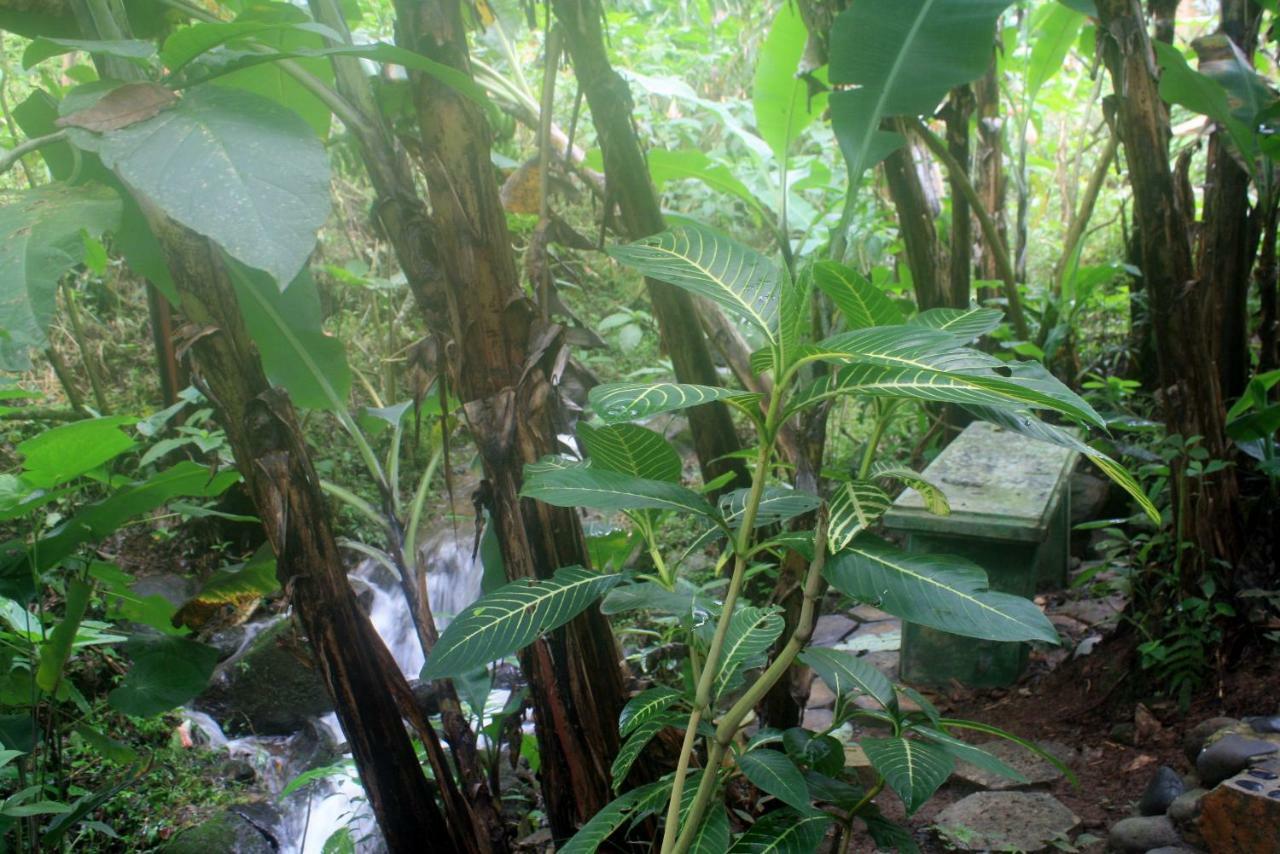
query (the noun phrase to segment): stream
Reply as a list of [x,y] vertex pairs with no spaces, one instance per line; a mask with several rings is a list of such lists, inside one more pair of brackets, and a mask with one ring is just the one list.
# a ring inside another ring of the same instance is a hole
[[[353,768],[303,785],[281,800],[278,796],[296,776],[306,770],[324,746],[346,743],[334,712],[315,719],[309,729],[286,736],[247,736],[229,739],[215,720],[203,712],[188,710],[186,715],[193,728],[202,731],[211,748],[225,750],[231,758],[251,764],[261,784],[271,795],[272,809],[252,821],[278,841],[280,854],[320,854],[327,839],[346,826],[360,851],[382,851],[374,821]],[[479,559],[473,559],[469,524],[435,533],[420,550],[428,568],[428,599],[439,629],[443,629],[451,616],[480,597],[482,569]],[[425,659],[400,588],[389,572],[368,558],[349,573],[357,592],[369,590],[369,618],[407,679],[417,678]],[[242,650],[257,633],[282,617],[277,615],[248,625]],[[501,709],[508,692],[494,690],[487,705]]]

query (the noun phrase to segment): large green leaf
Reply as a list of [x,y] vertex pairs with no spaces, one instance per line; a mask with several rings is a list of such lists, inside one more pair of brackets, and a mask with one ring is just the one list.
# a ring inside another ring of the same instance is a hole
[[565,624],[590,606],[602,595],[622,579],[621,575],[603,575],[577,566],[558,569],[551,579],[540,581],[524,579],[507,584],[464,609],[446,628],[433,649],[422,671],[422,679],[435,679],[459,676],[472,672],[528,645],[541,635]]
[[917,472],[912,469],[888,461],[874,464],[871,472],[872,478],[885,478],[896,480],[917,491],[921,496],[928,511],[936,515],[950,515],[949,503],[945,495],[939,487],[924,478]]
[[621,712],[619,720],[619,734],[625,738],[640,725],[648,720],[661,715],[680,700],[682,695],[672,687],[658,686],[642,692],[628,701]]
[[589,393],[588,399],[595,413],[607,423],[617,423],[647,418],[662,413],[681,410],[716,401],[722,401],[745,407],[759,400],[761,395],[722,387],[661,382],[652,384],[640,383],[615,383],[596,386]]
[[803,130],[826,109],[826,93],[811,97],[806,82],[797,76],[808,39],[808,30],[794,4],[786,3],[780,6],[757,55],[753,86],[753,104],[757,129],[772,151],[778,164],[785,164],[788,152]]
[[776,609],[760,608],[745,606],[737,609],[730,620],[714,684],[713,694],[717,698],[735,683],[737,678],[743,671],[763,663],[766,654],[783,630],[785,621]]
[[637,425],[626,423],[596,427],[581,421],[578,428],[578,437],[594,467],[637,477],[660,481],[679,482],[683,469],[683,464],[677,452],[660,433]]
[[958,760],[963,761],[982,769],[1020,784],[1027,782],[1027,778],[1020,772],[1010,766],[991,753],[941,730],[929,727],[917,726],[913,731],[936,743]]
[[1141,486],[1125,468],[1110,457],[1085,443],[1071,433],[1043,421],[1024,409],[1000,406],[965,406],[967,410],[978,418],[1013,430],[1029,437],[1075,450],[1085,456],[1135,500],[1151,520],[1157,524],[1161,523],[1160,513]]
[[121,431],[121,427],[135,423],[138,419],[128,416],[109,416],[72,422],[48,429],[18,444],[16,450],[23,458],[21,479],[30,486],[45,489],[59,485],[91,471],[134,447],[134,440]]
[[908,325],[916,325],[948,332],[960,339],[968,341],[992,331],[997,328],[1003,319],[1003,312],[995,309],[975,308],[965,309],[943,308],[935,308],[924,311],[908,320]]
[[268,272],[282,288],[294,279],[314,249],[317,231],[326,219],[330,208],[329,158],[311,128],[297,114],[259,95],[219,86],[202,86],[191,90],[172,107],[144,121],[101,134],[72,127],[68,133],[76,146],[93,152],[128,185],[176,221],[209,238],[245,265]]
[[648,277],[669,283],[715,302],[755,328],[771,343],[775,343],[780,287],[779,271],[775,264],[749,247],[701,225],[685,224],[630,244],[612,246],[609,250],[610,256]]
[[667,728],[682,728],[686,726],[690,716],[666,712],[648,716],[628,732],[613,762],[610,770],[613,788],[617,790],[622,787],[634,763],[648,744],[658,733]]
[[654,149],[647,152],[647,161],[652,179],[657,190],[661,191],[665,184],[674,180],[691,179],[700,181],[710,189],[737,197],[763,216],[769,215],[767,208],[743,182],[736,177],[728,166],[712,159],[703,151],[696,149],[682,149],[678,150]]
[[[765,486],[757,505],[754,527],[777,524],[817,509],[821,502],[816,495],[779,484]],[[741,488],[726,494],[719,499],[719,509],[727,525],[732,528],[741,522],[752,490]]]
[[929,115],[952,88],[982,77],[991,61],[997,19],[1013,0],[855,0],[836,19],[830,35],[830,82],[853,87],[834,93],[830,99],[833,126],[849,166],[850,184],[858,187],[864,172],[901,144],[901,137],[880,131],[881,121],[889,117]]
[[731,830],[727,812],[724,804],[716,801],[708,809],[699,828],[688,849],[691,854],[722,854],[729,849],[731,838]]
[[29,69],[45,59],[78,51],[83,51],[94,55],[116,57],[147,67],[151,58],[156,54],[155,45],[149,41],[133,39],[111,40],[92,40],[42,37],[33,40],[25,49],[22,56],[22,68]]
[[611,615],[632,610],[644,610],[673,615],[686,619],[693,617],[696,613],[713,614],[717,609],[717,604],[711,596],[685,578],[676,578],[675,590],[669,590],[657,582],[647,581],[638,583],[620,584],[608,593],[601,605],[602,614]]
[[212,647],[185,638],[167,636],[133,640],[124,646],[124,652],[134,663],[120,686],[109,693],[108,701],[113,708],[131,716],[146,717],[166,711],[189,701],[204,689],[218,660],[218,651]]
[[227,267],[247,327],[261,355],[264,367],[271,381],[285,388],[294,403],[303,408],[340,411],[346,409],[352,376],[341,339],[324,334],[319,294],[310,273],[305,268],[283,292],[268,275],[228,259]]
[[877,701],[883,708],[890,709],[898,704],[892,684],[884,674],[869,663],[847,652],[832,649],[815,647],[804,650],[799,657],[802,662],[812,668],[836,696],[843,696],[854,690],[860,691]]
[[637,817],[646,809],[652,809],[652,802],[666,799],[672,786],[671,777],[635,788],[613,800],[598,812],[559,850],[559,854],[594,854],[610,835],[630,819]]
[[805,780],[799,769],[787,755],[779,751],[763,748],[744,753],[738,757],[738,766],[753,785],[799,811],[807,811],[810,807],[810,798]]
[[713,519],[717,518],[715,511],[703,497],[689,489],[673,483],[636,477],[587,465],[549,471],[526,472],[526,480],[520,496],[562,507],[584,507],[609,512],[645,509],[664,510],[691,513]]
[[1153,44],[1161,70],[1159,89],[1162,98],[1172,104],[1180,105],[1196,113],[1207,116],[1226,130],[1237,149],[1243,156],[1247,164],[1252,165],[1257,152],[1257,134],[1233,112],[1227,90],[1219,80],[1191,68],[1182,54],[1176,47],[1158,41]]
[[950,775],[955,765],[955,759],[939,745],[902,737],[887,738],[863,738],[859,743],[873,766],[902,800],[909,816],[925,803]]
[[28,350],[47,346],[46,332],[55,312],[57,283],[67,271],[84,260],[85,248],[81,232],[86,231],[95,236],[118,228],[122,205],[117,194],[109,188],[96,183],[74,186],[51,184],[8,197],[0,207],[0,370],[26,370],[30,365]]
[[886,492],[872,482],[856,480],[837,484],[829,500],[829,516],[828,539],[830,552],[836,552],[846,547],[857,535],[873,526],[888,509],[892,501]]
[[825,813],[816,811],[794,812],[790,810],[777,810],[762,817],[737,839],[728,854],[811,854],[819,849],[832,818]]
[[1031,36],[1032,49],[1027,68],[1024,97],[1030,102],[1034,101],[1040,90],[1061,68],[1084,23],[1084,16],[1078,11],[1060,3],[1054,4],[1035,29]]
[[864,328],[837,334],[807,348],[806,356],[842,364],[871,364],[954,372],[1002,367],[1003,363],[986,353],[962,346],[961,341],[949,332],[912,325]]
[[824,575],[831,585],[845,594],[877,606],[907,621],[968,637],[1005,641],[1033,640],[1056,644],[1059,640],[1050,622],[1033,602],[1018,596],[989,590],[986,573],[972,562],[958,557],[907,552],[865,533],[848,548],[828,559]]
[[849,329],[899,325],[903,323],[902,313],[892,301],[863,275],[850,268],[832,261],[823,261],[814,265],[814,279],[818,288],[829,297],[843,315]]

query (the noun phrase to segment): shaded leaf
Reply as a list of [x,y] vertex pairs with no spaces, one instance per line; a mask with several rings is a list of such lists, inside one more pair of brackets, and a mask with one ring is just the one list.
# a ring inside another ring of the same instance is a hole
[[824,261],[814,264],[814,280],[819,289],[829,297],[845,318],[848,328],[853,329],[898,325],[903,323],[902,313],[890,299],[864,276],[852,269],[836,262]]
[[928,511],[936,515],[949,515],[950,511],[949,503],[945,495],[939,487],[924,479],[922,475],[912,469],[889,462],[881,462],[872,466],[871,477],[896,480],[917,491],[921,496]]
[[829,501],[829,516],[828,539],[830,552],[837,552],[845,548],[857,535],[873,526],[891,506],[891,500],[887,493],[871,481],[856,481],[840,482],[834,489]]
[[217,649],[182,637],[166,636],[131,640],[123,650],[134,663],[121,684],[108,695],[108,702],[115,709],[131,716],[146,717],[174,708],[191,700],[205,688],[219,657]]
[[881,671],[853,654],[839,650],[811,647],[800,653],[799,660],[813,669],[838,698],[856,690],[874,698],[883,708],[890,709],[896,707],[897,701],[891,682]]
[[818,850],[832,819],[826,813],[807,810],[799,813],[784,809],[772,812],[762,817],[737,839],[729,850],[730,854],[810,854]]
[[713,695],[717,698],[731,685],[738,674],[762,663],[767,652],[780,635],[784,627],[784,618],[774,609],[766,609],[747,606],[738,608],[731,617],[721,654],[720,662],[714,684]]
[[683,464],[677,452],[663,436],[655,431],[633,424],[626,423],[596,427],[581,421],[578,428],[578,435],[588,456],[597,468],[652,480],[679,482],[683,469]]
[[658,686],[642,692],[629,700],[622,710],[619,720],[619,734],[625,737],[646,721],[661,714],[680,700],[682,695],[674,689],[666,686]]
[[595,386],[589,393],[589,401],[596,414],[607,423],[617,423],[647,418],[662,413],[681,410],[715,401],[723,401],[745,407],[760,400],[760,395],[728,388],[663,382],[650,384],[642,383],[618,383]]
[[873,766],[885,779],[887,783],[902,799],[908,815],[914,814],[950,776],[955,764],[953,757],[939,745],[902,737],[888,738],[863,738],[859,743]]
[[710,504],[698,494],[677,484],[641,478],[589,466],[580,465],[575,467],[549,471],[526,472],[526,479],[520,497],[535,499],[559,507],[586,507],[603,511],[617,511],[647,509],[687,512],[714,519],[717,515]]

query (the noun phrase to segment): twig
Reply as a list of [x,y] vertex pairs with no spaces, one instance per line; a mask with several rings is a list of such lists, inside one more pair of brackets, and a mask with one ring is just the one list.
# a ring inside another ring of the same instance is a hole
[[[0,174],[4,174],[20,162],[22,157],[29,153],[47,145],[62,141],[66,138],[66,130],[61,130],[56,132],[42,136],[29,139],[0,154]],[[23,167],[31,186],[36,186],[24,163]]]

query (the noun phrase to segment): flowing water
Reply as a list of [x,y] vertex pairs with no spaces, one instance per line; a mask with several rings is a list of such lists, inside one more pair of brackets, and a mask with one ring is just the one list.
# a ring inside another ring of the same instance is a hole
[[[279,814],[269,831],[278,840],[282,854],[320,854],[326,839],[343,828],[348,828],[360,851],[378,851],[376,827],[350,763],[347,771],[317,780],[289,794],[278,805]],[[252,736],[228,739],[214,720],[204,713],[188,710],[187,715],[193,726],[204,732],[210,746],[251,764],[265,788],[277,796],[309,763],[326,743],[336,746],[346,741],[333,712],[315,721],[310,730],[287,736]],[[469,526],[443,530],[425,541],[421,549],[428,572],[428,598],[439,629],[443,629],[450,617],[480,596],[482,573],[479,559],[473,560]],[[373,560],[366,560],[350,573],[355,589],[370,591],[369,618],[406,677],[416,679],[425,659],[396,578]],[[278,616],[251,626],[245,644],[254,635]],[[489,704],[503,705],[506,692],[494,692]]]

